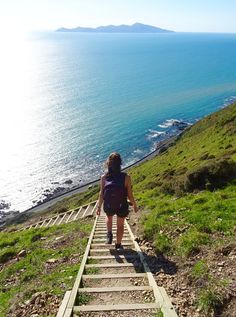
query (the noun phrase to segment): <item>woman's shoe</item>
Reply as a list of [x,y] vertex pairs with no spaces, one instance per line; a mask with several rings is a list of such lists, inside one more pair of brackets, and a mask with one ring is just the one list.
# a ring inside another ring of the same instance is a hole
[[115,245],[115,249],[118,250],[123,250],[124,248],[121,243],[118,244],[117,242]]

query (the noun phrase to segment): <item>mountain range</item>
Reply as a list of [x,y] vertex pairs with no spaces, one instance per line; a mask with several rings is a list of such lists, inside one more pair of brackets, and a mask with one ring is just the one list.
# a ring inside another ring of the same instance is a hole
[[175,31],[172,31],[153,26],[140,23],[136,23],[132,25],[125,25],[125,24],[117,26],[113,25],[104,26],[100,26],[95,28],[87,27],[66,28],[63,27],[56,30],[58,32],[86,32],[99,33],[97,32],[104,33],[171,33]]

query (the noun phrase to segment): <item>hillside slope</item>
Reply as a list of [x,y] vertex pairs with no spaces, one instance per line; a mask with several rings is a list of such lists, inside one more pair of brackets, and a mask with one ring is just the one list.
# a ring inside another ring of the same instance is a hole
[[[169,292],[178,303],[180,315],[187,313],[196,316],[192,311],[199,309],[199,316],[236,316],[235,308],[236,298],[233,272],[236,255],[236,243],[235,239],[236,223],[236,103],[230,106],[208,116],[198,122],[182,135],[177,142],[164,153],[150,161],[132,169],[130,173],[133,179],[135,195],[145,213],[142,217],[138,233],[143,235],[144,239],[151,241],[159,260],[164,258],[174,263],[178,269],[173,279],[169,280],[168,273],[158,277],[159,283],[164,283]],[[181,291],[180,285],[185,290]],[[186,304],[180,305],[181,301]]]

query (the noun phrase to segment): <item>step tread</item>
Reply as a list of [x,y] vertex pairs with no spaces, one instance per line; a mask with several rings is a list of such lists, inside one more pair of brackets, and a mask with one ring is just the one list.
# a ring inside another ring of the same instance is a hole
[[[113,245],[114,247],[115,243],[110,244],[102,243],[92,243],[91,246],[92,248],[97,247],[98,247],[107,246],[105,247],[112,245]],[[131,242],[125,242],[121,244],[124,246],[128,246],[133,245],[133,244],[132,240]]]
[[[94,252],[106,252],[104,251],[109,252],[112,250],[118,253],[119,254],[118,252],[124,252],[126,253],[131,251],[132,250],[134,252],[137,250],[129,248],[127,249],[116,250],[114,247],[114,245],[109,245],[113,248],[101,249],[90,249],[90,253],[91,251]],[[108,244],[107,246],[109,246]]]
[[121,255],[116,255],[118,256],[114,255],[115,256],[111,255],[106,255],[108,256],[88,256],[88,259],[100,260],[111,259],[117,260],[118,259],[135,259],[135,258],[139,259],[139,255],[125,255],[127,256]]
[[131,286],[119,287],[115,286],[117,287],[103,287],[85,288],[79,288],[79,292],[82,293],[95,293],[112,292],[116,292],[133,291],[146,291],[144,290],[151,291],[152,289],[152,287],[150,286]]
[[106,263],[104,264],[87,264],[86,263],[85,268],[105,268],[122,267],[129,267],[138,266],[133,263]]
[[160,308],[160,305],[157,303],[146,303],[144,304],[136,303],[134,304],[126,304],[106,305],[96,305],[78,306],[74,306],[73,311],[76,312],[82,311],[86,312],[99,311],[118,311],[123,310],[121,311],[130,310],[139,310],[152,309],[156,309]]
[[85,279],[108,279],[129,278],[138,278],[147,277],[147,274],[145,273],[123,273],[121,274],[103,274],[91,275],[93,274],[83,275],[82,278]]

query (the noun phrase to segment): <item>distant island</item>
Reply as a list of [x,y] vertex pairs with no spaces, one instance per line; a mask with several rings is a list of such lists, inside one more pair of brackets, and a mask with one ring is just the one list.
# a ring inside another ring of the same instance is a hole
[[96,28],[86,27],[66,28],[63,27],[56,30],[58,32],[78,32],[105,33],[172,33],[175,31],[172,31],[153,26],[140,23],[136,23],[132,25],[121,25],[117,26],[113,25],[104,26],[100,26]]

